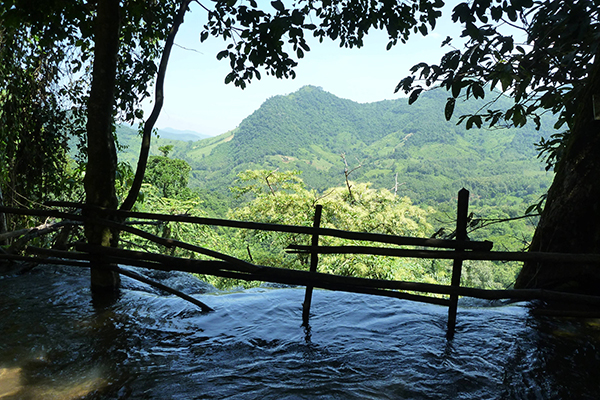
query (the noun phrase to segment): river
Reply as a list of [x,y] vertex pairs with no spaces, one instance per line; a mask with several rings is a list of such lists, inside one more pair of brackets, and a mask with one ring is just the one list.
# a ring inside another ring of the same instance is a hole
[[216,310],[202,314],[195,306],[176,297],[164,295],[143,284],[124,278],[122,294],[116,303],[103,307],[92,306],[87,272],[67,267],[38,267],[25,274],[3,274],[0,279],[0,399],[372,399],[600,399],[600,321],[591,319],[579,320],[532,316],[527,303],[506,304],[460,299],[455,339],[445,339],[447,308],[376,296],[314,290],[309,328],[301,326],[301,308],[305,289],[266,287],[222,293],[184,274],[156,273],[153,278],[185,290]]

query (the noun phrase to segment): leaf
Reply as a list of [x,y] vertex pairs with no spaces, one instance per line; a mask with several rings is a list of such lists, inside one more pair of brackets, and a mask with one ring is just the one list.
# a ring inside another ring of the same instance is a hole
[[285,10],[285,7],[283,3],[279,0],[274,0],[276,1],[272,1],[271,4],[277,11],[282,12]]
[[452,117],[454,111],[456,100],[455,98],[451,97],[447,99],[447,102],[444,110],[444,114],[447,121],[449,121]]
[[531,213],[535,208],[536,210],[537,204],[533,204],[531,205],[526,209],[525,213],[526,215]]
[[485,97],[485,93],[483,88],[479,83],[475,83],[471,86],[473,94],[473,95],[476,99],[479,98],[483,99]]
[[462,81],[458,80],[460,81],[456,81],[452,82],[451,86],[452,96],[455,98],[459,97],[461,90],[463,86]]
[[409,97],[408,104],[410,105],[414,103],[418,98],[423,89],[414,89]]

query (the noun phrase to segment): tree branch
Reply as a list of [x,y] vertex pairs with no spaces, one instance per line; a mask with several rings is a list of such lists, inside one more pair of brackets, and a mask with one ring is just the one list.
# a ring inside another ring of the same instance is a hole
[[164,102],[164,83],[168,62],[172,48],[174,44],[174,40],[180,26],[184,20],[184,16],[192,0],[182,0],[177,16],[173,22],[173,26],[167,38],[159,66],[155,90],[155,104],[151,114],[144,124],[142,143],[135,176],[132,186],[120,209],[127,211],[131,210],[137,199],[145,172],[149,154],[152,131],[160,113]]

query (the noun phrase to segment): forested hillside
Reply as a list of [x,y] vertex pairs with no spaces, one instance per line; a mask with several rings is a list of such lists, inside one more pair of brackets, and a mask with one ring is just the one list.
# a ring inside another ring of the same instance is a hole
[[[442,91],[426,92],[416,104],[408,106],[406,99],[363,104],[339,98],[318,88],[309,86],[289,95],[270,98],[234,130],[216,137],[195,141],[181,141],[161,137],[153,139],[151,161],[161,160],[172,167],[159,171],[151,167],[146,182],[160,189],[160,179],[175,179],[176,162],[183,158],[191,166],[189,185],[196,192],[184,191],[169,195],[180,200],[159,199],[155,189],[144,188],[146,200],[138,206],[148,211],[184,212],[254,221],[308,225],[316,202],[326,206],[325,217],[332,228],[423,236],[450,237],[455,223],[456,194],[463,186],[471,192],[472,220],[468,237],[478,240],[491,240],[496,250],[521,250],[528,245],[535,227],[535,218],[519,218],[544,193],[553,176],[536,156],[535,141],[550,134],[527,126],[522,129],[466,130],[454,121],[447,122],[442,114],[447,94]],[[336,274],[445,282],[450,278],[444,263],[426,261],[406,264],[359,258],[335,257],[322,263]],[[283,249],[298,239],[284,235],[267,236],[254,235],[238,237],[232,233],[219,233],[214,243],[243,258],[251,249],[253,259],[261,264],[297,268],[303,261],[286,254]],[[513,282],[521,265],[514,263],[469,262],[465,264],[463,283],[474,287],[505,288]],[[135,131],[121,127],[118,131],[119,141],[125,148],[120,152],[121,160],[133,165],[140,140]],[[476,112],[483,104],[457,104],[456,115]],[[168,148],[169,158],[158,156]],[[218,285],[228,285],[232,282],[212,282]],[[350,191],[347,186],[345,170],[350,181]],[[543,127],[552,126],[552,121],[545,121]],[[162,178],[150,179],[158,173]]]
[[[359,182],[369,182],[376,188],[397,188],[399,195],[408,196],[417,204],[437,205],[451,200],[462,186],[471,190],[473,200],[481,199],[487,205],[535,201],[551,182],[551,173],[546,172],[543,163],[536,158],[535,142],[549,131],[537,131],[530,124],[521,129],[469,130],[443,118],[443,109],[447,95],[443,90],[424,93],[418,102],[409,106],[406,99],[402,99],[363,104],[339,98],[316,87],[307,86],[292,94],[270,98],[235,130],[216,137],[198,141],[154,140],[153,153],[158,155],[157,146],[167,144],[174,144],[172,157],[185,159],[192,167],[190,186],[226,193],[239,172],[252,169],[300,170],[307,186],[319,190],[345,183],[343,153],[352,172],[349,179]],[[130,148],[122,154],[122,159],[133,163],[137,141],[122,128],[118,138]],[[474,112],[484,104],[470,102],[457,105],[456,115]],[[552,123],[544,123],[543,127],[551,127]]]

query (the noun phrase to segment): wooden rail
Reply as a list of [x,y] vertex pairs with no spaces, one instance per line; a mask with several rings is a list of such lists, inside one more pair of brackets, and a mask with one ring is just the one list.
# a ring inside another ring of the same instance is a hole
[[[116,264],[163,270],[174,270],[253,281],[260,281],[307,286],[303,306],[303,325],[308,326],[313,287],[377,295],[448,306],[448,323],[447,336],[450,340],[455,334],[458,297],[465,296],[487,299],[498,299],[563,301],[600,307],[600,297],[536,289],[500,290],[488,290],[460,287],[460,280],[463,260],[545,261],[596,264],[600,265],[600,254],[585,254],[501,252],[491,251],[492,243],[488,241],[469,241],[466,235],[469,192],[463,188],[458,195],[456,240],[420,238],[337,230],[320,227],[321,206],[317,206],[312,227],[260,223],[188,216],[130,212],[116,210],[96,209],[78,203],[54,202],[51,206],[85,209],[84,215],[53,210],[29,210],[0,207],[0,213],[11,213],[23,215],[49,216],[65,220],[98,224],[129,232],[166,247],[176,247],[188,250],[210,258],[206,260],[185,259],[153,253],[93,246],[82,244],[76,247],[76,252],[28,247],[26,252],[30,255],[0,254],[0,259],[52,264],[65,264],[88,267],[91,259],[103,258],[109,268],[137,279],[135,273],[116,266]],[[123,223],[90,217],[95,209],[120,221],[132,218],[139,220],[169,221],[267,231],[306,234],[312,237],[311,246],[289,245],[287,252],[310,253],[310,271],[303,271],[261,266],[209,249],[172,239],[160,237]],[[451,285],[443,285],[337,276],[318,272],[319,254],[348,254],[352,253],[399,257],[409,257],[453,260]],[[414,246],[418,249],[368,246],[319,246],[320,236],[326,236],[391,245]],[[414,292],[449,295],[449,299],[416,294]],[[198,302],[203,311],[209,311],[210,307]],[[156,282],[145,282],[160,287]],[[428,250],[423,248],[444,249],[440,250]],[[182,295],[172,290],[173,294]]]

